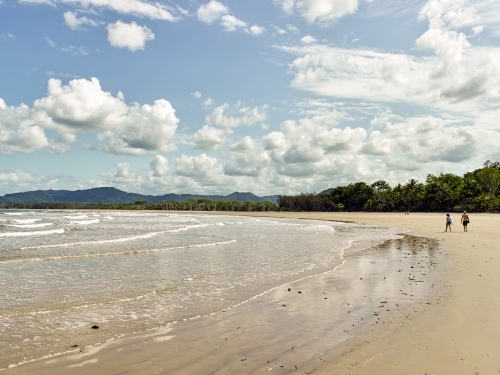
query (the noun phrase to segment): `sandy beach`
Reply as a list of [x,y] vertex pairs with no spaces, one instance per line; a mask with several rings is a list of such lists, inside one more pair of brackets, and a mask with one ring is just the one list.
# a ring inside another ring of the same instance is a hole
[[[5,374],[156,374],[260,374],[269,373],[346,374],[500,374],[499,281],[497,247],[499,216],[484,214],[472,215],[469,233],[463,233],[458,214],[454,215],[455,223],[452,233],[444,233],[445,214],[361,213],[251,213],[247,215],[341,221],[409,229],[411,236],[383,244],[374,249],[360,250],[334,271],[279,287],[240,306],[202,318],[177,323],[161,329],[124,337],[92,348],[76,347],[72,353],[33,362],[6,370]],[[347,278],[353,282],[341,284]]]
[[412,213],[408,216],[398,213],[285,213],[277,216],[351,221],[359,223],[404,227],[410,229],[414,235],[437,239],[441,241],[449,258],[443,273],[442,286],[447,292],[445,297],[430,305],[426,305],[423,313],[411,319],[404,319],[374,330],[368,330],[329,353],[328,361],[318,366],[315,372],[330,374],[500,374],[500,321],[498,312],[500,308],[500,274],[498,270],[500,263],[498,229],[500,225],[500,216],[492,214],[471,214],[471,224],[467,233],[463,233],[459,214],[452,215],[455,221],[452,233],[444,233],[445,214]]

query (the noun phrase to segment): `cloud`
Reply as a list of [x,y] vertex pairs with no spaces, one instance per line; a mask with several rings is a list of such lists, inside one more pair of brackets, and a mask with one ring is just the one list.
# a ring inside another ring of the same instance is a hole
[[69,188],[73,181],[69,178],[63,176],[41,175],[42,176],[35,175],[19,170],[0,169],[0,193],[1,195],[23,191],[29,191],[42,189]]
[[32,114],[31,110],[27,105],[23,104],[17,107],[11,106],[7,106],[4,101],[0,97],[0,154],[29,153],[42,149],[50,144],[43,129],[32,120]]
[[225,31],[232,32],[239,30],[242,30],[254,36],[262,35],[266,30],[266,28],[261,26],[255,25],[248,27],[248,23],[241,20],[233,15],[231,15],[228,7],[216,0],[211,0],[210,2],[200,6],[197,11],[197,18],[204,23],[211,24],[220,19],[223,27]]
[[208,123],[228,128],[232,128],[244,125],[248,125],[249,126],[266,120],[267,116],[267,107],[266,105],[259,107],[249,108],[251,107],[236,108],[236,112],[239,116],[228,116],[224,113],[229,109],[229,105],[226,103],[221,106],[215,108],[213,112],[205,118]]
[[208,98],[204,101],[203,105],[206,107],[210,107],[209,106],[213,105],[213,100],[212,98]]
[[160,155],[156,155],[156,156],[150,164],[151,168],[153,172],[153,176],[159,177],[168,175],[169,169],[168,164],[168,160],[164,157]]
[[102,90],[99,82],[95,77],[90,80],[78,79],[70,81],[68,86],[64,86],[60,80],[54,79],[49,80],[47,97],[35,100],[33,107],[34,113],[33,118],[37,123],[46,128],[62,133],[76,134],[94,132],[98,132],[98,138],[103,144],[104,151],[124,155],[145,155],[161,151],[168,152],[176,148],[174,144],[170,143],[175,133],[179,121],[175,115],[175,111],[167,100],[161,99],[155,101],[153,105],[134,103],[130,106],[126,104],[122,92],[115,97],[110,93]]
[[291,15],[295,10],[310,23],[330,24],[342,17],[356,12],[358,8],[358,0],[278,0],[277,2],[281,7],[284,14]]
[[233,32],[239,29],[246,29],[247,25],[247,23],[239,19],[232,15],[223,15],[221,19],[221,24],[224,28],[224,30],[229,32]]
[[266,30],[266,28],[261,26],[253,25],[247,30],[249,30],[248,32],[253,35],[256,36],[262,35]]
[[264,149],[254,140],[247,136],[230,147],[230,154],[234,159],[236,163],[234,164],[226,164],[224,167],[224,174],[231,176],[243,176],[256,177],[262,174],[264,170],[269,164],[269,157]]
[[117,171],[116,169],[115,177],[122,178],[128,178],[128,177],[132,176],[132,174],[129,170],[130,165],[128,164],[130,163],[119,163],[117,166]]
[[185,13],[180,7],[174,8],[170,7],[159,2],[150,2],[138,0],[20,0],[19,3],[39,5],[43,4],[47,5],[66,4],[79,7],[85,9],[101,8],[111,10],[123,14],[133,15],[135,16],[168,21],[178,21],[182,17],[179,15],[174,15],[174,13]]
[[229,14],[229,8],[223,4],[215,0],[211,0],[210,2],[199,7],[196,14],[199,20],[206,23],[210,24],[219,19],[224,15]]
[[108,40],[113,47],[122,48],[127,48],[133,52],[144,49],[146,42],[154,40],[155,36],[153,32],[148,27],[139,25],[133,21],[129,24],[122,22],[120,20],[107,26],[108,34]]
[[475,7],[467,0],[457,0],[453,1],[447,0],[429,0],[422,9],[419,14],[420,19],[428,19],[430,22],[430,28],[451,28],[455,29],[473,24],[479,21],[480,17],[477,13]]
[[78,47],[70,45],[71,46],[65,47],[61,47],[61,49],[63,52],[67,52],[74,56],[85,56],[89,54],[89,49],[83,46]]
[[[35,101],[31,109],[25,104],[15,107],[10,107],[0,98],[0,152],[5,154],[34,151],[45,148],[54,153],[64,153],[69,149],[69,145],[75,141],[76,135],[84,133],[96,133],[104,151],[122,155],[145,155],[157,152],[168,152],[176,149],[176,145],[172,143],[179,121],[175,115],[175,111],[169,102],[163,99],[156,100],[153,105],[133,103],[128,106],[124,101],[123,94],[119,92],[117,96],[102,90],[98,79],[74,79],[66,86],[59,80],[51,78],[48,83],[48,91],[46,96]],[[54,130],[59,135],[54,139],[48,139],[44,129]]]
[[[274,169],[279,175],[309,178],[323,178],[329,174],[338,175],[345,173],[345,179],[353,179],[353,175],[364,176],[369,175],[369,163],[366,157],[360,153],[367,132],[362,128],[356,128],[346,127],[342,129],[337,127],[342,114],[332,111],[321,115],[303,118],[298,121],[286,120],[281,126],[281,130],[270,133],[263,137],[264,147],[268,154]],[[348,163],[354,164],[357,168],[349,169]]]
[[283,12],[288,15],[291,15],[293,12],[295,4],[295,0],[277,0],[276,2],[281,5],[282,9]]
[[[416,41],[417,48],[434,50],[435,55],[430,57],[417,56],[401,53],[390,53],[360,48],[347,49],[318,44],[292,47],[280,47],[285,51],[299,55],[290,65],[294,76],[292,86],[318,95],[334,97],[367,100],[377,102],[408,102],[431,107],[466,111],[472,108],[487,107],[500,101],[500,92],[496,89],[500,84],[500,70],[496,61],[500,60],[500,49],[495,47],[487,48],[472,48],[463,33],[439,29],[430,29]],[[456,103],[461,103],[462,107],[457,107]],[[467,102],[467,106],[462,105]]]
[[55,42],[54,42],[48,37],[44,37],[44,39],[51,47],[55,47],[56,46]]
[[7,33],[7,38],[11,40],[15,40],[16,39],[15,35],[11,33]]
[[315,41],[317,40],[313,37],[309,35],[308,35],[301,38],[301,42],[305,44],[309,44],[317,42]]
[[68,152],[70,149],[71,144],[75,141],[76,137],[76,135],[75,134],[67,133],[59,133],[57,137],[54,139],[50,140],[49,149],[50,152],[54,154],[62,154]]
[[93,187],[98,187],[107,186],[111,185],[128,191],[135,192],[139,192],[143,191],[142,187],[147,183],[147,176],[137,175],[130,171],[130,164],[126,162],[122,162],[117,164],[114,172],[108,172],[100,174],[100,177],[104,179],[106,182],[98,181],[89,181],[89,184]]
[[191,95],[199,99],[203,96],[202,95],[201,92],[197,91],[196,91],[192,93],[191,94]]
[[94,26],[95,27],[100,25],[97,21],[87,18],[86,16],[78,17],[77,16],[76,12],[66,11],[63,15],[65,23],[67,26],[74,30],[80,29],[84,25]]
[[161,99],[155,101],[153,105],[144,105],[140,106],[136,104],[129,108],[127,115],[123,120],[126,120],[121,125],[113,130],[104,131],[98,135],[98,139],[103,142],[103,146],[105,151],[116,154],[137,156],[150,154],[158,151],[169,152],[178,148],[171,141],[176,131],[178,120],[175,116],[175,111],[167,100]]
[[221,165],[218,162],[216,158],[207,155],[204,153],[197,156],[182,155],[176,159],[176,171],[177,175],[192,178],[206,185],[217,185],[222,183],[224,177]]
[[421,163],[444,161],[449,162],[459,162],[470,159],[476,154],[479,141],[478,131],[469,126],[452,126],[452,124],[445,126],[446,122],[438,118],[429,116],[425,117],[413,117],[405,119],[400,119],[395,124],[387,123],[385,129],[384,134],[376,134],[376,140],[379,145],[386,142],[385,149],[385,154],[392,152],[403,154],[409,159]]
[[276,26],[274,26],[274,29],[276,33],[280,35],[284,35],[287,34],[287,31]]
[[472,31],[471,37],[474,37],[482,33],[484,29],[484,27],[480,25],[481,26],[477,26],[473,27],[471,31]]
[[193,139],[196,145],[195,149],[208,150],[213,150],[219,148],[226,140],[228,132],[221,129],[214,128],[207,125],[205,125],[193,135]]

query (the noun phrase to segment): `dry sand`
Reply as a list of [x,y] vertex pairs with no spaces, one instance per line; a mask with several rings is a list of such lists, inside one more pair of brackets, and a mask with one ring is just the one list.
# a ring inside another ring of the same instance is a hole
[[334,272],[303,280],[281,287],[238,307],[203,318],[178,323],[163,329],[126,337],[92,348],[76,348],[74,353],[32,363],[6,370],[6,374],[263,374],[269,373],[374,374],[500,374],[500,282],[498,246],[498,232],[500,216],[484,214],[471,215],[472,224],[468,233],[463,233],[458,214],[454,215],[455,223],[452,233],[444,233],[445,214],[359,213],[252,213],[251,215],[343,221],[408,228],[415,235],[439,240],[445,246],[435,252],[435,242],[411,237],[391,247],[386,243],[375,250],[360,251]]

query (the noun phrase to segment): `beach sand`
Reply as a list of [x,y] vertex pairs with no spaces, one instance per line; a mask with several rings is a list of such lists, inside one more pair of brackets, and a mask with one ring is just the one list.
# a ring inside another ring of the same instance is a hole
[[5,370],[6,374],[261,374],[268,373],[379,374],[500,374],[500,329],[499,325],[500,283],[498,245],[499,216],[485,214],[471,215],[472,224],[468,233],[463,233],[457,214],[452,233],[444,233],[445,214],[361,213],[252,213],[249,215],[329,220],[408,228],[415,237],[389,241],[373,249],[359,251],[347,258],[345,263],[333,272],[287,284],[237,307],[202,318],[180,322],[161,329],[124,337],[92,348],[76,347],[73,352]]

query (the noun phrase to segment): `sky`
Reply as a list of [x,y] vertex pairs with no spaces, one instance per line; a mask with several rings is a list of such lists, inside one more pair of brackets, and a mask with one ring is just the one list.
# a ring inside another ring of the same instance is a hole
[[108,186],[143,194],[187,193],[206,194],[226,194],[236,191],[250,191],[258,195],[316,192],[357,181],[373,182],[383,179],[393,185],[413,179],[423,182],[427,174],[451,173],[462,174],[480,167],[485,160],[500,160],[500,2],[493,0],[202,0],[0,0],[0,195],[30,190],[63,189],[72,190]]

